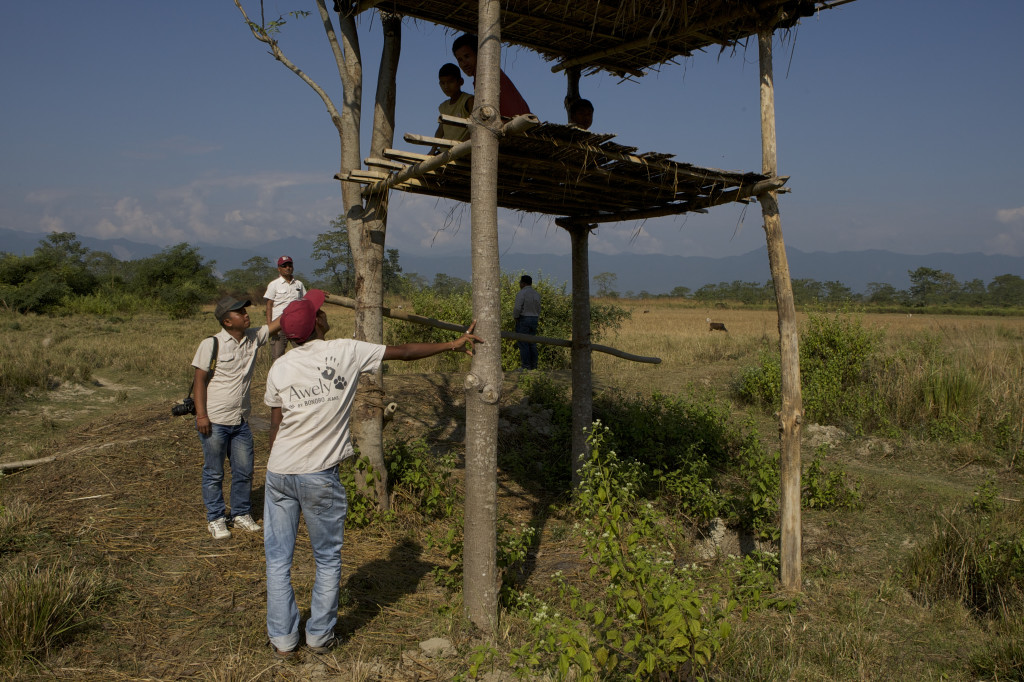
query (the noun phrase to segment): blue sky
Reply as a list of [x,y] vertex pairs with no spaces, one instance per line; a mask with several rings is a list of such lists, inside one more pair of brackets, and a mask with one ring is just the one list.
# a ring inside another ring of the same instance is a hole
[[[340,211],[338,138],[318,97],[252,39],[232,0],[53,0],[4,4],[6,35],[0,46],[0,227],[42,233],[59,230],[166,245],[183,241],[255,245],[283,236],[316,237]],[[806,20],[775,51],[779,173],[790,176],[791,193],[780,199],[786,245],[808,251],[883,249],[904,253],[971,252],[1024,256],[1024,40],[1024,3],[1019,0],[860,0]],[[746,172],[760,170],[757,49],[754,41],[746,50],[697,55],[628,84],[608,75],[584,77],[580,91],[596,105],[594,131],[617,133],[619,143],[674,154],[680,162]],[[591,242],[593,251],[718,256],[744,253],[764,245],[759,206],[720,206],[707,214],[602,226]],[[432,134],[436,126],[437,68],[451,59],[451,34],[433,25],[405,20],[398,88],[398,131]],[[465,205],[394,192],[387,246],[420,255],[469,254],[469,210]],[[503,53],[504,67],[541,119],[563,122],[564,77],[530,51],[512,48]],[[318,20],[290,20],[280,40],[287,54],[340,101],[340,86]],[[569,253],[568,237],[545,216],[502,212],[500,236],[503,253]],[[366,102],[372,102],[380,44],[379,23],[369,16],[361,22]],[[267,17],[314,6],[312,1],[265,0]],[[395,147],[420,151],[398,139]]]

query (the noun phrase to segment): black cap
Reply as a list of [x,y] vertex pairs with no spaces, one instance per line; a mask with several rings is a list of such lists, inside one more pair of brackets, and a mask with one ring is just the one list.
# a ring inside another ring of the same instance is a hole
[[215,317],[219,323],[229,312],[241,309],[252,305],[249,300],[241,300],[230,297],[226,297],[218,301],[215,310]]

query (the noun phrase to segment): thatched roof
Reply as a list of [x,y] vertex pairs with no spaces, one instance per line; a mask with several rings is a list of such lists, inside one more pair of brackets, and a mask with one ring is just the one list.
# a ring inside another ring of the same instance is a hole
[[[620,75],[639,75],[678,56],[709,48],[734,46],[764,28],[781,29],[791,28],[802,18],[853,0],[621,0],[614,2],[595,0],[502,0],[501,42],[533,49],[555,64],[554,70],[570,66],[580,66],[585,70],[603,70]],[[358,12],[373,8],[442,25],[460,32],[477,33],[478,0],[350,0],[338,3]]]
[[[505,208],[566,217],[572,222],[593,223],[641,219],[699,211],[712,206],[745,199],[771,189],[779,189],[786,179],[769,179],[761,174],[703,168],[670,160],[673,155],[649,152],[638,154],[636,148],[613,143],[614,135],[593,133],[565,125],[538,122],[533,116],[523,116],[506,125],[506,134],[499,136],[498,205]],[[470,142],[455,148],[456,142],[409,134],[404,137],[408,143],[458,150],[443,157],[394,149],[385,150],[384,158],[365,159],[371,170],[351,172],[344,178],[366,184],[365,195],[389,188],[468,202],[470,198]]]

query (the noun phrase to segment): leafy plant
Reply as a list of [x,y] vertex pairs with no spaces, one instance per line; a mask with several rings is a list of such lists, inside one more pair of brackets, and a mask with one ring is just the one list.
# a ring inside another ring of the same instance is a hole
[[850,483],[844,469],[839,466],[830,471],[825,469],[824,458],[829,446],[823,445],[818,447],[814,458],[803,475],[804,487],[802,496],[804,506],[809,508],[826,509],[859,508],[861,495],[859,482]]
[[431,452],[429,444],[423,439],[417,439],[412,441],[395,443],[390,449],[387,459],[389,480],[393,487],[396,499],[408,499],[419,512],[428,517],[445,518],[452,516],[457,505],[457,500],[450,478],[455,465],[454,455],[450,454],[435,460]]
[[731,630],[724,617],[736,606],[732,600],[720,601],[717,594],[702,598],[694,581],[683,571],[678,571],[657,510],[638,498],[637,466],[620,461],[614,451],[607,449],[609,433],[599,422],[594,424],[589,440],[592,455],[585,466],[574,509],[586,541],[586,557],[591,563],[590,580],[603,588],[587,595],[556,573],[562,611],[533,600],[532,642],[514,650],[510,660],[521,674],[528,675],[539,669],[551,670],[559,679],[595,680],[600,679],[645,680],[689,676],[709,665]]
[[767,452],[753,431],[748,437],[741,452],[740,467],[741,474],[746,483],[746,493],[741,510],[741,517],[745,524],[759,539],[777,541],[779,534],[778,513],[779,509],[780,457],[778,451]]

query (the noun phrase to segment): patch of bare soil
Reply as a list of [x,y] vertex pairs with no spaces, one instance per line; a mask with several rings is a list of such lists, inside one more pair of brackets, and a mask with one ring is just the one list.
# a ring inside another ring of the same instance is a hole
[[[0,486],[0,504],[17,498],[35,505],[36,536],[20,555],[0,557],[4,561],[65,559],[81,571],[98,571],[107,581],[109,596],[68,644],[47,658],[45,667],[26,665],[16,673],[21,677],[92,679],[313,679],[430,680],[450,678],[446,661],[413,655],[418,643],[442,633],[464,654],[472,633],[460,632],[460,609],[429,575],[435,565],[448,564],[443,552],[429,544],[434,527],[412,516],[366,529],[346,528],[339,633],[347,643],[328,656],[305,655],[297,665],[273,660],[265,632],[265,580],[262,535],[237,529],[230,540],[215,542],[208,533],[200,491],[202,455],[191,418],[172,418],[168,401],[127,408],[79,427],[40,455],[56,455],[55,461],[6,476]],[[386,436],[427,436],[436,447],[461,450],[463,437],[462,376],[404,375],[387,378],[389,397],[400,405]],[[524,521],[545,503],[520,483],[500,475],[501,513]],[[300,605],[308,605],[315,565],[302,527],[295,555],[292,578]],[[256,463],[252,496],[254,518],[262,519],[263,481],[268,451],[264,417],[255,413]],[[553,552],[542,558],[544,574],[571,560]],[[517,401],[510,383],[508,401]]]

